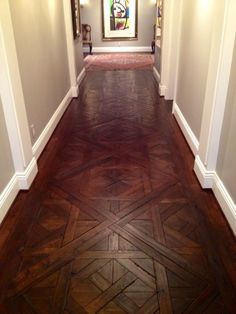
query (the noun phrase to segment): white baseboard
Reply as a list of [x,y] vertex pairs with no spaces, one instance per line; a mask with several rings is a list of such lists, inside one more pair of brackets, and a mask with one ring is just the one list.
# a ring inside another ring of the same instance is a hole
[[199,142],[194,134],[178,106],[174,100],[173,103],[173,108],[172,112],[180,127],[191,149],[195,157],[197,155],[199,148]]
[[58,123],[63,115],[69,104],[75,92],[76,87],[72,87],[67,93],[55,112],[44,129],[35,143],[32,148],[35,158],[38,159],[47,143],[51,136]]
[[203,189],[208,189],[213,187],[215,175],[215,171],[208,171],[202,162],[199,156],[197,155],[195,159],[194,168],[195,173]]
[[167,87],[159,82],[159,95],[161,96],[165,96],[166,95]]
[[215,174],[215,178],[213,186],[213,191],[215,195],[215,196],[218,201],[229,224],[232,230],[236,237],[236,206],[234,202],[223,183],[217,174]]
[[229,224],[234,234],[236,235],[236,206],[234,202],[226,188],[224,184],[221,180],[216,172],[217,171],[208,171],[202,162],[199,156],[196,156],[194,167],[194,170],[200,183],[202,188],[204,189],[211,188]]
[[19,172],[15,173],[3,191],[0,195],[0,223],[2,222],[9,209],[17,195],[20,190],[28,190],[37,174],[38,170],[37,166],[37,162],[35,158],[33,157],[27,168],[26,168],[24,172]]
[[15,173],[5,188],[0,195],[0,223],[1,223],[7,213],[7,212],[12,204],[19,191],[19,187],[17,177]]
[[83,68],[81,72],[79,74],[77,78],[77,83],[79,87],[84,78],[86,74],[85,68]]
[[33,157],[27,168],[26,168],[24,172],[17,172],[16,175],[18,181],[19,187],[22,190],[28,190],[30,187],[33,181],[36,176],[38,171],[37,162],[35,157]]
[[161,84],[161,79],[160,74],[154,65],[153,69],[153,73],[156,80],[158,84],[158,91],[160,96],[165,96],[165,95],[167,91],[167,87],[165,85]]
[[32,148],[34,156],[29,164],[25,170],[26,171],[14,173],[14,175],[3,191],[0,195],[0,222],[2,221],[14,200],[20,190],[28,190],[30,187],[38,171],[37,164],[37,160],[42,152],[57,125],[68,106],[75,91],[76,87],[72,87],[68,92],[55,112],[51,118],[43,131]]
[[[134,52],[150,52],[152,51],[151,46],[144,47],[140,47],[130,46],[126,47],[122,46],[123,47],[116,46],[112,47],[93,47],[92,53],[111,53]],[[88,51],[85,46],[84,52],[88,52]]]
[[79,94],[79,87],[77,84],[76,86],[72,86],[70,90],[71,97],[73,98],[77,98]]
[[159,86],[160,80],[160,75],[158,71],[154,65],[153,67],[153,73],[154,77],[156,80]]

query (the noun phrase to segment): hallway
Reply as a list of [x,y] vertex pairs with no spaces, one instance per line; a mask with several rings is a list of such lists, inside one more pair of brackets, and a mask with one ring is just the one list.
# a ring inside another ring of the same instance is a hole
[[29,192],[20,192],[0,231],[1,259],[1,276],[0,283],[1,299],[0,312],[5,314],[56,313],[210,313],[234,313],[236,276],[235,265],[236,248],[233,236],[211,192],[202,191],[192,170],[193,157],[171,113],[171,104],[158,96],[156,84],[151,71],[115,71],[111,72],[89,72],[81,85],[79,98],[73,100],[52,137],[39,161],[39,173]]

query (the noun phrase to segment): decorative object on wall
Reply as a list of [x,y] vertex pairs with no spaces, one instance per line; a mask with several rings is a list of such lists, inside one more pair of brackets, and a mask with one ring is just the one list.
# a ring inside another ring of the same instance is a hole
[[162,21],[162,14],[163,4],[163,0],[157,0],[157,11],[156,28],[156,35],[157,39],[160,39],[161,35]]
[[73,33],[74,39],[78,38],[80,35],[81,31],[81,27],[80,10],[80,5],[79,0],[71,0],[72,17]]
[[156,24],[154,24],[153,27],[153,39],[151,43],[152,54],[156,53],[155,52],[155,48],[156,36]]
[[103,25],[103,40],[128,40],[137,39],[137,0],[102,0]]

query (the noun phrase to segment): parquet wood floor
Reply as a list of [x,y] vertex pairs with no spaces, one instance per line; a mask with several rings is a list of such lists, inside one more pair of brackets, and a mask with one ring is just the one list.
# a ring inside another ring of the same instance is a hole
[[1,227],[0,234],[1,257],[0,304],[0,313],[8,314],[105,313],[211,313],[215,314],[236,313],[236,242],[211,192],[202,191],[192,171],[193,157],[171,113],[171,105],[158,96],[156,84],[150,71],[89,72],[82,85],[79,98],[73,100],[46,148],[39,162],[39,173],[30,191],[20,193]]

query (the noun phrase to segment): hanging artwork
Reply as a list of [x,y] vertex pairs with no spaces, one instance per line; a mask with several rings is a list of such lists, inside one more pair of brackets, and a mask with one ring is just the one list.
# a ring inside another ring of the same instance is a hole
[[74,38],[75,39],[79,37],[81,32],[80,14],[80,4],[79,0],[71,0],[72,19],[73,30],[73,34]]
[[163,1],[161,0],[157,0],[157,12],[156,29],[156,37],[159,38],[161,37],[162,19],[162,15],[163,5]]
[[133,39],[137,39],[137,0],[102,0],[103,24],[103,40],[118,40]]

